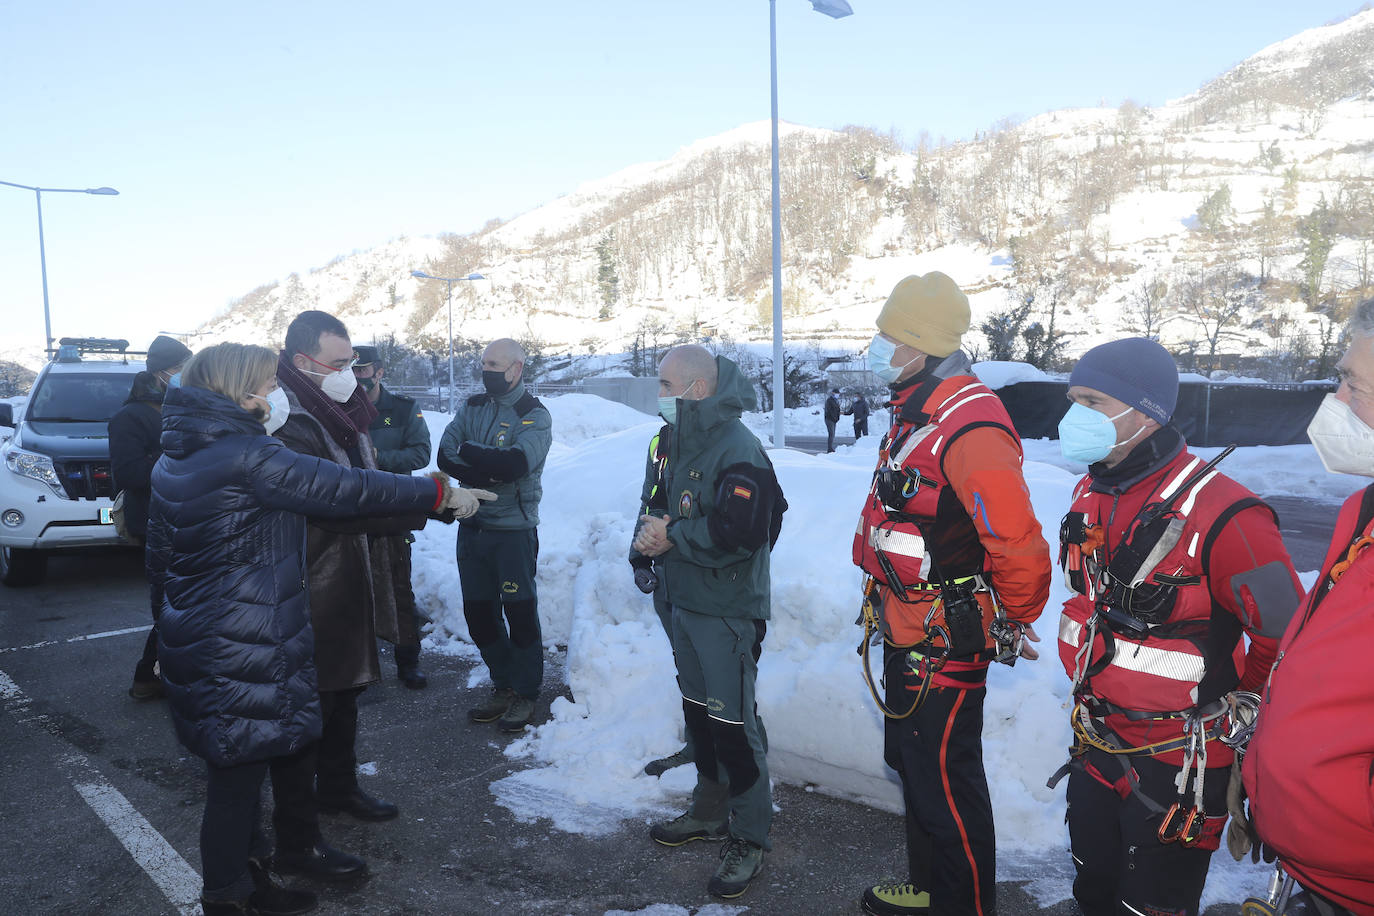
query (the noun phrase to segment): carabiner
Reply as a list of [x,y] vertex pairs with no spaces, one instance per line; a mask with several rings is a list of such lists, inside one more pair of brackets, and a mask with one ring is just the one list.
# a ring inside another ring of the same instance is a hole
[[1188,812],[1177,838],[1181,846],[1192,847],[1201,839],[1206,819],[1204,813],[1194,806]]
[[1176,823],[1181,815],[1181,802],[1175,802],[1165,814],[1157,832],[1157,837],[1162,844],[1172,843],[1178,841],[1183,831],[1182,824]]

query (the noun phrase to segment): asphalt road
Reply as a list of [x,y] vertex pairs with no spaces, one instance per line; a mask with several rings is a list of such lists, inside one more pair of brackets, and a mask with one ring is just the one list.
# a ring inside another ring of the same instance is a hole
[[[203,764],[178,745],[161,702],[137,703],[125,694],[149,619],[138,555],[119,553],[54,558],[47,583],[23,591],[0,588],[0,866],[0,914],[198,914],[198,833],[204,788]],[[377,778],[362,777],[366,789],[401,806],[401,818],[378,826],[326,817],[325,836],[335,845],[368,859],[372,879],[357,889],[320,888],[323,914],[599,914],[672,902],[694,913],[710,902],[704,887],[715,865],[715,848],[699,842],[674,851],[653,845],[643,823],[627,823],[610,836],[590,837],[557,832],[545,822],[521,823],[495,802],[488,785],[522,765],[502,755],[507,739],[490,727],[469,725],[464,714],[486,691],[467,687],[470,661],[426,656],[430,689],[410,692],[391,679],[363,694],[359,759],[377,763]],[[901,818],[800,788],[778,786],[772,851],[764,874],[737,904],[752,914],[857,914],[857,895],[866,882],[901,872],[904,860]],[[1290,546],[1318,558],[1298,567],[1315,569],[1335,508],[1296,500],[1279,509]],[[999,908],[1004,915],[1076,913],[1070,902],[1043,911],[1016,884],[999,886]],[[549,654],[549,683],[562,683],[562,654]],[[1230,915],[1236,906],[1208,911]],[[547,716],[547,696],[536,715]]]

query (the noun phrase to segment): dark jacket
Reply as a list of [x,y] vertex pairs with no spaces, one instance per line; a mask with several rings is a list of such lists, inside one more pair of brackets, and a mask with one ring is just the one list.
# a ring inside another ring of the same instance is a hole
[[428,510],[437,497],[431,480],[351,469],[295,453],[264,433],[261,422],[229,400],[204,389],[188,387],[169,391],[164,409],[163,456],[153,469],[147,556],[150,577],[165,590],[159,625],[159,659],[177,735],[190,751],[221,767],[293,753],[320,735],[320,720],[305,564],[305,514],[331,516]]
[[[315,634],[315,655],[320,691],[337,691],[378,682],[381,677],[376,638],[397,642],[398,634],[392,555],[397,546],[387,537],[369,543],[368,535],[402,534],[425,525],[425,507],[415,514],[386,519],[364,519],[360,513],[312,513],[307,528],[307,561],[311,616]],[[329,434],[323,425],[303,407],[285,384],[291,415],[275,435],[294,451],[350,467],[356,459],[364,469],[377,469],[369,435],[360,433],[355,456],[351,456]],[[438,497],[435,482],[422,477],[413,479],[429,491],[431,507]]]
[[472,396],[458,411],[442,435],[437,458],[438,467],[468,486],[487,489],[497,494],[497,500],[482,503],[476,515],[461,524],[471,527],[512,530],[538,527],[538,506],[542,496],[542,469],[552,441],[552,417],[539,400],[527,394],[522,381],[509,392],[494,398],[485,393]]
[[421,412],[413,399],[394,393],[379,383],[381,391],[375,406],[378,412],[368,431],[376,451],[377,466],[381,469],[397,473],[407,473],[425,468],[431,461],[431,441],[428,427]]
[[160,443],[163,391],[154,374],[143,370],[135,376],[131,392],[124,404],[109,420],[109,442],[114,492],[125,491],[125,523],[130,534],[142,539],[146,534],[152,470],[162,451]]
[[853,415],[855,422],[866,421],[869,415],[870,409],[868,403],[863,395],[859,395],[850,405],[850,406],[843,411],[844,415]]
[[669,520],[668,537],[674,546],[660,557],[668,602],[698,613],[726,617],[766,619],[770,616],[770,561],[769,538],[778,489],[773,469],[758,439],[739,420],[742,411],[755,409],[756,399],[752,385],[729,358],[717,357],[718,378],[716,394],[700,400],[679,400],[665,474],[664,493]]
[[841,415],[841,408],[838,400],[833,394],[828,396],[824,404],[824,421],[828,424],[832,425],[838,422]]

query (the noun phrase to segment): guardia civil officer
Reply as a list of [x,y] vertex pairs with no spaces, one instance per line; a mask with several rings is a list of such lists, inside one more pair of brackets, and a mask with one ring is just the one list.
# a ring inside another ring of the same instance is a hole
[[486,346],[481,362],[484,392],[473,396],[460,407],[441,438],[437,465],[463,483],[495,491],[498,499],[484,504],[477,514],[459,525],[457,556],[466,622],[471,636],[489,670],[493,687],[491,699],[468,712],[472,722],[498,722],[502,731],[519,732],[531,721],[543,676],[543,644],[537,604],[536,573],[542,471],[552,440],[552,421],[547,408],[524,388],[525,351],[514,339],[499,339]]
[[[1299,897],[1285,912],[1374,915],[1374,788],[1370,769],[1374,762],[1374,667],[1363,658],[1374,617],[1374,540],[1374,487],[1368,487],[1348,498],[1337,520],[1319,580],[1281,638],[1278,660],[1269,676],[1257,728],[1244,760],[1244,776],[1256,832],[1305,891],[1307,909],[1298,910]],[[1374,299],[1358,306],[1348,325],[1349,347],[1337,365],[1341,386],[1323,401],[1307,432],[1328,472],[1374,477]]]
[[[381,383],[387,371],[376,346],[360,345],[355,347],[353,372],[366,396],[377,412],[368,429],[376,454],[378,469],[398,473],[409,473],[425,468],[431,460],[431,443],[428,427],[416,402],[387,388]],[[417,606],[412,586],[412,545],[415,539],[412,533],[370,536],[370,546],[380,537],[390,538],[391,579],[396,607],[397,633],[395,656],[397,676],[409,689],[424,689],[427,685],[427,677],[419,668],[421,616]]]
[[1124,912],[1196,914],[1210,861],[1227,818],[1226,796],[1234,754],[1221,739],[1231,733],[1233,692],[1259,690],[1275,657],[1275,640],[1296,610],[1300,588],[1271,509],[1245,488],[1190,452],[1171,418],[1177,401],[1178,373],[1172,357],[1157,341],[1133,337],[1093,347],[1080,359],[1070,375],[1069,410],[1058,426],[1062,452],[1070,459],[1089,463],[1087,475],[1077,484],[1060,532],[1060,562],[1073,594],[1060,615],[1059,655],[1072,682],[1074,744],[1068,765],[1068,822],[1075,869],[1074,896],[1088,915]]
[[660,413],[673,429],[664,474],[667,514],[645,513],[632,547],[641,554],[661,560],[666,599],[672,608],[673,644],[687,730],[690,734],[698,776],[690,809],[680,817],[651,827],[651,839],[664,846],[680,846],[695,840],[725,840],[717,869],[707,885],[710,894],[730,900],[743,894],[762,868],[773,813],[764,738],[755,707],[756,670],[770,612],[770,546],[785,505],[770,462],[757,439],[740,421],[741,412],[756,408],[754,389],[735,364],[694,344],[671,349],[660,364]]
[[1038,639],[1031,626],[1047,601],[1051,568],[1048,551],[1023,478],[1021,443],[1000,400],[972,374],[970,360],[959,348],[970,321],[969,301],[950,277],[936,272],[900,280],[883,306],[868,354],[869,368],[891,388],[891,426],[881,442],[873,484],[863,506],[852,558],[868,574],[864,616],[883,633],[886,682],[884,759],[901,779],[906,815],[907,877],[866,888],[861,905],[871,914],[992,914],[996,908],[994,821],[982,758],[983,707],[990,661],[1038,657],[1022,638]]

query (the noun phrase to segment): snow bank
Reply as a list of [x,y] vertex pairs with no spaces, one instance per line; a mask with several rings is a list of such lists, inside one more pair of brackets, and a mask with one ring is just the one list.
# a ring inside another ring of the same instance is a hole
[[[647,442],[658,425],[637,412],[583,395],[547,399],[554,417],[556,446],[545,469],[538,585],[546,646],[567,646],[567,671],[573,700],[554,699],[550,721],[513,742],[506,752],[531,766],[492,785],[497,798],[520,818],[549,820],[556,829],[596,835],[612,832],[625,820],[647,821],[681,811],[695,778],[691,768],[679,768],[657,779],[642,775],[643,763],[680,747],[681,714],[671,653],[649,598],[634,589],[626,556],[636,514]],[[772,777],[900,812],[899,788],[882,761],[882,720],[861,683],[856,653],[860,575],[849,559],[854,520],[870,478],[874,443],[866,441],[832,454],[813,456],[787,449],[769,452],[791,506],[773,557],[773,611],[760,664],[759,706],[769,734]],[[1030,881],[1031,892],[1046,903],[1068,897],[1072,886],[1062,790],[1047,790],[1045,781],[1066,759],[1068,683],[1054,652],[1056,611],[1069,596],[1056,576],[1045,618],[1039,623],[1042,659],[992,671],[985,715],[985,759],[997,820],[1000,879]],[[1326,476],[1310,446],[1241,449],[1226,461],[1225,470],[1259,491],[1337,498],[1359,487],[1357,480]],[[439,650],[467,637],[453,556],[455,529],[433,525],[421,533],[416,549],[415,592],[439,626],[427,643]],[[1079,468],[1063,460],[1054,441],[1027,442],[1026,478],[1037,516],[1052,539]],[[1268,869],[1233,864],[1225,853],[1216,856],[1204,903],[1238,900],[1264,887]]]

